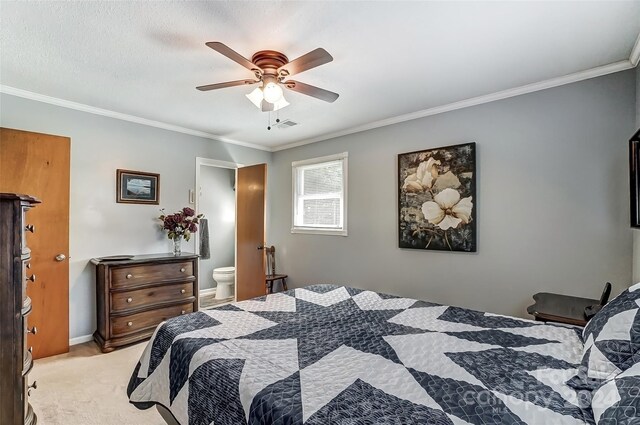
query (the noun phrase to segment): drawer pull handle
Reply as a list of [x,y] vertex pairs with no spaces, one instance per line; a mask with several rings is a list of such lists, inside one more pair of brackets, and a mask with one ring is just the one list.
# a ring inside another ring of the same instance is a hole
[[186,270],[183,266],[180,270],[180,272],[183,272],[183,274]]
[[181,311],[181,315],[183,315],[187,313],[185,312],[187,311],[183,310]]
[[28,349],[28,352],[31,353],[33,352],[33,348],[31,345]]
[[186,290],[185,289],[181,289],[180,293],[183,294],[187,293],[186,292]]
[[130,279],[134,276],[130,273],[126,275],[126,279]]
[[32,333],[30,334],[36,335],[38,331],[37,332],[37,327],[35,326],[34,325],[31,329],[27,328],[26,331],[27,334]]
[[36,275],[34,274],[32,275],[25,280],[29,281],[34,282],[36,281]]
[[37,389],[37,381],[34,381],[33,384],[29,385],[27,389],[27,394],[30,395],[32,388],[33,390]]
[[25,226],[25,230],[30,231],[28,232],[34,233],[35,231],[35,226],[32,224]]
[[27,269],[31,269],[31,263],[29,262],[28,263],[27,262],[25,266]]
[[129,327],[133,326],[133,322],[129,321],[128,323],[127,321],[127,326]]
[[127,303],[131,303],[133,300],[134,299],[130,297],[126,299],[126,301]]

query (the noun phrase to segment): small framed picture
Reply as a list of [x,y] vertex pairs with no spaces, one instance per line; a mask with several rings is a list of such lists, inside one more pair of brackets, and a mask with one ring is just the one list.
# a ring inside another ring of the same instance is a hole
[[149,204],[154,205],[159,205],[160,174],[118,169],[116,171],[116,183],[117,187],[116,202],[121,203]]

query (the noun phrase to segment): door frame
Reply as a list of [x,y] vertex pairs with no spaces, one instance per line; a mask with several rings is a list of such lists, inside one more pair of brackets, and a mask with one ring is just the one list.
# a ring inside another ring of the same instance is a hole
[[[200,170],[201,166],[208,166],[235,170],[235,178],[237,183],[237,169],[245,166],[244,164],[201,157],[196,157],[195,178],[194,208],[197,214],[199,213],[200,183]],[[234,267],[237,267],[237,214],[234,229]],[[199,232],[195,232],[195,243],[194,252],[199,255]],[[237,276],[234,283],[234,301],[237,301]],[[199,281],[198,284],[198,301],[200,298],[200,292]],[[237,191],[235,194],[235,202],[237,207]]]

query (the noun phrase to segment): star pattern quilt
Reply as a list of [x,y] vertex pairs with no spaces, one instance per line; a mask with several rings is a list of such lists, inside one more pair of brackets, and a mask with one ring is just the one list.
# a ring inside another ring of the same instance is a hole
[[159,404],[169,410],[181,425],[220,424],[432,424],[442,425],[475,424],[545,424],[572,425],[593,423],[593,415],[583,394],[566,385],[566,381],[576,374],[583,347],[579,328],[547,324],[335,285],[314,285],[201,311],[171,319],[158,326],[133,373],[128,389],[130,402],[142,409]]

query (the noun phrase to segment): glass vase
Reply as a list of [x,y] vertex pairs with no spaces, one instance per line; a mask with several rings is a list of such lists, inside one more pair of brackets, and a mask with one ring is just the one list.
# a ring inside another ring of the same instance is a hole
[[182,236],[175,236],[173,239],[173,252],[174,256],[178,256],[181,255],[181,248]]

